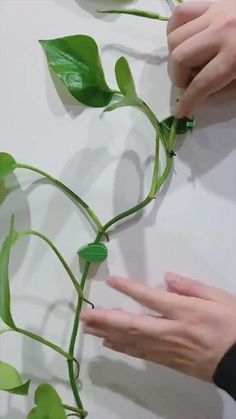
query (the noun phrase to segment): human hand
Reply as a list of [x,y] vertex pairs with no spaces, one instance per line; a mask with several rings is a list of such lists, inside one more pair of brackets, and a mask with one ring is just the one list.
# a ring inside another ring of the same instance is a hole
[[182,4],[178,6],[168,23],[167,32],[170,56],[169,65],[169,73],[172,80],[175,85],[181,88],[187,88],[176,107],[175,116],[179,118],[190,115],[197,104],[213,93],[223,88],[236,78],[236,0],[220,0],[219,1],[209,2],[196,1]]
[[117,310],[86,310],[82,315],[85,332],[104,339],[104,346],[119,352],[166,366],[183,373],[207,381],[212,381],[215,370],[220,360],[227,351],[236,341],[236,330],[235,326],[236,310],[236,299],[225,291],[173,274],[166,274],[166,281],[168,290],[150,288],[124,279],[113,277],[108,280],[108,285],[118,291],[129,296],[139,303],[155,312],[155,315],[133,314]]

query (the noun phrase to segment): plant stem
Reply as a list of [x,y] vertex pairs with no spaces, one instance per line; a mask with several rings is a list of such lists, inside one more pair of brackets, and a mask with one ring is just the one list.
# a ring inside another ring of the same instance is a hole
[[[57,352],[68,360],[72,359],[71,358],[71,355],[63,350],[63,349],[49,341],[43,338],[42,337],[30,332],[20,328],[16,328],[13,330],[28,337],[43,344]],[[73,360],[72,361],[73,363]]]
[[[79,327],[80,317],[81,312],[83,303],[83,299],[78,298],[73,327],[72,332],[69,349],[69,353],[72,359],[68,360],[68,367],[69,377],[73,394],[78,408],[84,411],[83,407],[77,387],[76,378],[74,370],[73,357],[74,359],[75,345],[76,341]],[[85,266],[80,285],[83,292],[85,286],[89,271],[91,264],[90,262],[87,262]],[[103,233],[99,232],[94,242],[98,244],[103,235]],[[86,416],[81,415],[82,419]]]
[[122,9],[114,9],[110,10],[100,10],[96,11],[99,13],[114,14],[123,14],[132,15],[136,16],[141,17],[158,20],[163,21],[168,21],[169,19],[169,17],[161,16],[158,14],[153,12],[141,10],[133,9],[126,9],[128,10]]
[[[174,141],[176,129],[176,122],[174,121],[169,139],[169,141],[166,140],[160,129],[160,123],[145,103],[141,109],[148,117],[156,131],[155,159],[152,179],[150,191],[146,198],[136,206],[116,216],[106,223],[102,228],[102,232],[98,233],[94,243],[99,243],[104,233],[114,224],[118,221],[141,210],[155,198],[156,194],[166,179],[172,166],[172,160],[169,152],[168,145],[174,146]],[[72,359],[68,359],[68,369],[71,386],[76,403],[80,410],[84,411],[83,407],[77,387],[73,361],[76,341],[79,327],[81,310],[82,310],[83,300],[78,298],[71,339],[69,349],[69,353]],[[167,155],[167,162],[165,171],[158,182],[159,159],[160,137],[164,143],[164,144]],[[84,291],[91,263],[87,262],[84,269],[80,284],[82,291]],[[86,417],[82,414],[81,414],[82,418]]]
[[18,168],[29,170],[37,173],[48,179],[59,188],[69,195],[72,198],[81,206],[82,206],[96,226],[97,226],[98,230],[102,232],[102,224],[92,209],[88,206],[86,202],[81,199],[81,198],[65,185],[61,182],[47,173],[39,169],[29,165],[24,164],[16,163],[15,167]]
[[20,238],[21,237],[26,236],[31,236],[29,235],[35,236],[41,239],[46,242],[57,256],[64,267],[70,278],[79,296],[83,299],[83,292],[80,285],[77,280],[70,268],[61,254],[56,247],[48,237],[39,232],[31,230],[19,233]]
[[88,414],[89,413],[85,411],[80,409],[75,408],[69,405],[63,404],[64,409],[67,410],[71,411],[72,412],[80,414],[78,415],[83,415],[85,418]]

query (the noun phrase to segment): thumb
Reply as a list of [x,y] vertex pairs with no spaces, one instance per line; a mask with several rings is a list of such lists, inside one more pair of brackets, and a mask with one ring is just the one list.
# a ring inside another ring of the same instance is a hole
[[230,298],[230,294],[218,288],[209,286],[201,282],[182,276],[178,275],[174,273],[166,273],[165,280],[169,289],[181,295],[192,297],[196,297],[202,299],[214,301],[222,301],[225,297]]

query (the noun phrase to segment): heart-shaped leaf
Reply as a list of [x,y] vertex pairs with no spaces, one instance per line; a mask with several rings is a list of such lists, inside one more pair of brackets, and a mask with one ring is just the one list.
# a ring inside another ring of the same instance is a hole
[[110,89],[106,83],[97,45],[93,38],[85,35],[75,35],[56,39],[40,41],[46,54],[48,62],[51,67],[75,99],[88,106],[95,107],[103,107],[109,104],[112,98],[114,92]]
[[2,180],[3,179],[14,171],[16,166],[16,162],[14,158],[9,154],[4,152],[0,152],[0,180]]
[[61,400],[55,389],[51,385],[45,384],[41,384],[38,388],[35,393],[35,401],[36,407],[32,409],[30,413],[28,414],[27,419],[66,419],[66,413]]
[[14,394],[21,395],[27,395],[29,390],[30,380],[25,383],[23,383],[23,381],[20,375],[16,369],[10,365],[0,361],[0,390],[6,391]]
[[14,329],[16,327],[11,314],[11,300],[9,282],[9,265],[10,255],[12,247],[16,241],[18,236],[14,228],[14,217],[12,217],[9,235],[6,238],[2,246],[0,254],[0,316],[6,325]]
[[[182,135],[187,133],[188,132],[192,132],[195,126],[195,120],[190,118],[185,118],[178,120],[176,131],[177,136],[178,135]],[[174,118],[172,115],[161,122],[161,125],[164,131],[167,135],[170,133],[171,128]]]
[[79,249],[78,254],[81,258],[88,262],[97,263],[101,263],[106,260],[108,255],[108,251],[107,247],[103,244],[102,243],[96,244],[92,243],[84,246]]

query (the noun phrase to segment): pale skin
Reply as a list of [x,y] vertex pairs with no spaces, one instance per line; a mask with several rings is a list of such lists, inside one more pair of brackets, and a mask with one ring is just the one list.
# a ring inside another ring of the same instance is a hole
[[[152,311],[152,315],[134,314],[118,310],[87,310],[83,312],[84,332],[102,339],[105,347],[138,358],[150,361],[212,383],[214,373],[219,362],[230,347],[236,343],[236,298],[225,291],[170,272],[165,278],[166,289],[151,288],[123,278],[111,277],[107,282],[111,288],[128,296]],[[176,10],[169,22],[167,31],[170,54],[169,73],[174,84],[185,89],[176,109],[176,117],[180,118],[190,115],[199,103],[213,93],[223,88],[236,78],[236,0],[221,0],[214,3],[204,2],[193,2],[181,5]]]
[[183,94],[175,111],[175,116],[178,118],[191,115],[196,108],[198,104],[212,94],[222,89],[236,79],[236,0],[220,0],[213,2],[204,2],[200,1],[188,2],[177,7],[172,17],[168,23],[167,32],[168,43],[170,55],[169,66],[169,74],[175,86],[186,89]]
[[236,342],[235,320],[236,316],[236,298],[223,290],[208,286],[202,283],[174,274],[168,273],[165,279],[167,286],[166,290],[155,288],[151,288],[123,278],[115,277],[109,278],[107,282],[110,287],[130,297],[153,312],[154,315],[134,314],[118,310],[108,310],[100,309],[85,311],[82,315],[85,333],[104,339],[104,346],[119,352],[135,357],[147,360],[163,365],[191,376],[199,378],[205,381],[211,382],[216,368],[219,362],[228,349]]

